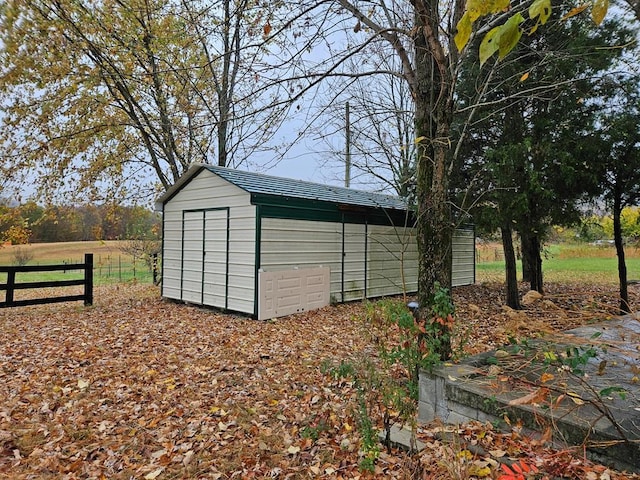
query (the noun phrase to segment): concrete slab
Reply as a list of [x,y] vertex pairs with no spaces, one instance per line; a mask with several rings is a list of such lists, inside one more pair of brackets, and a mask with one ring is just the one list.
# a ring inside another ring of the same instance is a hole
[[449,423],[463,423],[470,420],[487,421],[507,427],[506,420],[545,435],[551,434],[550,440],[560,445],[584,445],[589,456],[594,460],[621,470],[640,472],[640,322],[637,315],[629,315],[505,347],[499,350],[468,358],[459,365],[445,365],[431,373],[421,372],[419,403],[419,422],[426,423],[436,419]]
[[421,451],[425,448],[425,444],[415,437],[409,425],[401,425],[396,423],[390,426],[389,432],[383,431],[385,430],[379,432],[379,439],[381,443],[386,444],[388,442],[393,447],[402,449],[411,452]]

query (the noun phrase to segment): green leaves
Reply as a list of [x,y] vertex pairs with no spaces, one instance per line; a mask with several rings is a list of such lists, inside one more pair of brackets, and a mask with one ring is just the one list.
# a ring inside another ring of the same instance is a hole
[[481,65],[485,63],[494,53],[498,52],[500,59],[504,58],[517,44],[522,35],[522,32],[519,26],[524,21],[524,17],[519,13],[510,18],[505,24],[494,28],[488,32],[481,43],[479,53]]

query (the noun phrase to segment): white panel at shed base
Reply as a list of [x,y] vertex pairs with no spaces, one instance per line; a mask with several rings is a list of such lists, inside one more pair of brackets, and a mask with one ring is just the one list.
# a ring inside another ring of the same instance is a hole
[[258,275],[259,286],[258,305],[258,320],[263,320],[315,309],[328,305],[330,301],[330,267],[318,267],[316,268],[308,268],[267,272],[261,271]]

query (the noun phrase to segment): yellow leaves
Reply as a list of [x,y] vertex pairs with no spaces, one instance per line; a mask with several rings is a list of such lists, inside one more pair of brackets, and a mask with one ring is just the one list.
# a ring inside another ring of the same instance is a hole
[[488,462],[483,462],[483,464],[474,464],[469,467],[469,475],[472,476],[481,478],[490,477],[492,473],[492,468],[486,463]]
[[483,16],[500,12],[508,8],[510,3],[510,0],[467,0],[466,11],[470,16],[472,22]]
[[[525,19],[519,12],[510,17],[504,24],[492,28],[484,37],[480,45],[479,58],[482,66],[497,51],[500,59],[504,58],[517,44],[523,34],[519,27]],[[457,50],[462,51],[468,43],[472,35],[474,22],[480,18],[510,9],[510,1],[506,0],[487,1],[477,0],[468,0],[466,5],[465,12],[458,22],[454,39]],[[552,13],[552,7],[551,0],[534,0],[528,10],[528,18],[535,23],[529,31],[529,36],[537,31],[539,26],[545,24],[549,19]],[[565,21],[591,7],[591,16],[595,24],[600,25],[608,12],[609,0],[593,0],[593,2],[583,4],[573,8],[561,18]]]
[[530,6],[528,12],[529,16],[532,20],[537,19],[536,23],[532,29],[530,30],[530,34],[534,33],[537,29],[539,25],[545,24],[549,18],[551,14],[551,0],[535,0]]
[[568,19],[581,13],[589,7],[589,3],[585,3],[583,4],[573,8],[562,17],[563,21]]
[[462,450],[457,453],[457,457],[461,459],[470,460],[473,458],[473,454],[468,450],[464,449],[466,450]]
[[209,408],[209,413],[216,416],[223,417],[228,415],[228,412],[221,408],[217,406],[213,406]]
[[468,42],[470,38],[472,31],[472,21],[469,12],[465,12],[463,16],[460,20],[457,25],[457,32],[454,38],[455,43],[458,51],[461,51]]
[[531,73],[527,72],[520,77],[519,81],[522,82],[526,81],[529,78],[530,74]]
[[585,402],[577,393],[571,392],[567,392],[567,395],[575,404],[580,406],[585,404]]
[[594,0],[591,12],[592,19],[596,25],[600,25],[604,19],[607,13],[609,5],[609,0]]

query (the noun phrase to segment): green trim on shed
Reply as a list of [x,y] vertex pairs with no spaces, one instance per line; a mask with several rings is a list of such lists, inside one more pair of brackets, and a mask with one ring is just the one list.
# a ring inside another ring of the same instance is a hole
[[293,219],[341,223],[346,214],[349,218],[348,223],[397,226],[414,225],[414,215],[410,212],[399,210],[386,210],[379,208],[363,207],[290,197],[284,197],[261,194],[251,194],[251,200],[252,204],[260,207],[261,216],[267,218]]
[[255,249],[254,272],[254,310],[253,314],[254,318],[258,318],[259,286],[259,271],[261,267],[261,244],[262,222],[262,209],[261,205],[256,205],[256,215],[255,220],[256,224],[255,229]]

